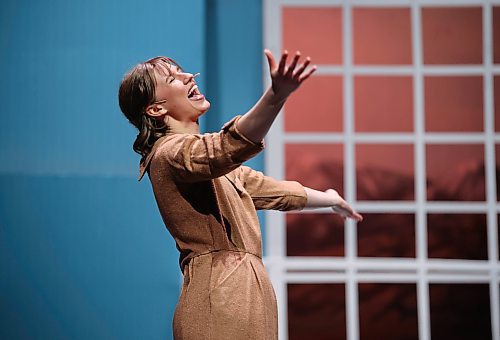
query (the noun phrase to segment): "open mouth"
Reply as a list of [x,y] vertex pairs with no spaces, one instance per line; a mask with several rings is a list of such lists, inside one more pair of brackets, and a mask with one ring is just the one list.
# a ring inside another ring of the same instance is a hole
[[195,101],[200,100],[204,98],[204,95],[200,93],[197,85],[194,85],[189,91],[187,96],[189,100]]

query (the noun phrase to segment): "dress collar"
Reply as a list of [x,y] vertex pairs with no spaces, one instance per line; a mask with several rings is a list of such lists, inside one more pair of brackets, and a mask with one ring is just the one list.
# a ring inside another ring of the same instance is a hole
[[164,136],[159,138],[154,144],[152,149],[146,158],[141,159],[140,164],[138,181],[142,181],[141,180],[146,172],[157,149],[168,137],[174,134],[197,134],[190,129],[179,124],[180,125],[169,126],[167,132]]
[[154,155],[154,154],[159,146],[163,143],[170,134],[169,132],[168,134],[158,139],[153,146],[153,147],[149,153],[146,158],[142,158],[140,162],[139,173],[138,181],[142,181],[141,180],[146,172]]

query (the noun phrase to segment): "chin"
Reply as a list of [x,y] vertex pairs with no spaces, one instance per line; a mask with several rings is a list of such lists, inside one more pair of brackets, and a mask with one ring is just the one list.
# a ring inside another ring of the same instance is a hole
[[208,111],[211,105],[209,101],[205,99],[203,104],[202,105],[202,114],[203,114],[207,111]]

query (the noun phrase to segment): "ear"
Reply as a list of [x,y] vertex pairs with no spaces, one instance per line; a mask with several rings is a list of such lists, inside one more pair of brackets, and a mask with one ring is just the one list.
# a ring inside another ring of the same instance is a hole
[[168,111],[161,105],[159,104],[152,104],[148,106],[145,111],[147,115],[155,119],[160,118],[166,115]]

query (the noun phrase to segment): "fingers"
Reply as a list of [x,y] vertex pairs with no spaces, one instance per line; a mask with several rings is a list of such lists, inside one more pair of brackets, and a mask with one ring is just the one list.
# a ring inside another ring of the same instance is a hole
[[348,217],[355,220],[355,221],[360,222],[364,219],[363,218],[362,215],[361,215],[353,210],[351,210],[348,215],[347,217]]
[[312,74],[317,70],[317,66],[315,65],[314,65],[298,78],[299,83],[301,83],[311,76],[311,74]]
[[347,210],[346,208],[347,215],[346,217],[353,219],[358,222],[361,222],[363,219],[363,217],[353,209],[349,206],[347,204]]
[[289,76],[291,77],[296,66],[300,57],[301,56],[300,51],[297,51],[292,61],[287,70],[287,76]]
[[[291,77],[296,80],[300,83],[305,80],[315,72],[318,67],[315,65],[309,69],[308,69],[306,73],[303,73],[309,65],[312,59],[308,56],[302,65],[296,70],[295,69],[301,56],[300,51],[297,51],[291,63],[287,69],[286,76]],[[283,68],[284,70],[284,65]]]
[[348,207],[348,211],[347,217],[353,219],[358,222],[361,222],[363,219],[362,215],[361,215],[355,211],[349,206]]
[[280,74],[284,74],[285,67],[287,59],[288,53],[288,51],[286,50],[284,50],[282,55],[280,61],[278,69],[278,73]]
[[270,72],[272,72],[274,71],[276,67],[276,63],[274,57],[272,53],[269,49],[265,49],[264,52],[264,53],[266,56],[268,61]]
[[[309,77],[316,71],[317,67],[316,65],[308,69],[307,69],[311,62],[311,58],[307,57],[303,63],[296,69],[298,63],[301,57],[301,52],[297,50],[290,64],[287,68],[288,51],[284,50],[281,56],[277,70],[277,74],[284,75],[288,77],[292,78],[300,83],[307,79]],[[265,49],[264,52],[268,61],[269,66],[271,73],[276,72],[276,62],[272,53],[269,49]]]
[[337,203],[333,206],[332,207],[333,211],[337,213],[344,219],[349,218],[353,219],[358,222],[361,222],[363,219],[362,215],[358,214],[338,193],[338,192],[333,189],[329,189],[325,191],[337,197],[336,198]]
[[294,72],[293,77],[297,79],[303,72],[310,63],[311,61],[310,57],[307,57],[304,63]]
[[360,213],[354,212],[353,217],[355,220],[359,222],[363,221],[363,219],[362,215],[358,214]]
[[332,208],[334,212],[338,214],[344,219],[349,218],[353,219],[358,222],[361,222],[363,219],[362,215],[361,215],[355,211],[347,205],[343,207],[339,206],[335,207],[332,207]]

